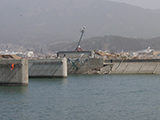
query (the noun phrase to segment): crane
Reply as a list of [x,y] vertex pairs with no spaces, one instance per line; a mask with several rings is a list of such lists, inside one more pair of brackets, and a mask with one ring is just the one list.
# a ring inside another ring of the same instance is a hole
[[84,32],[86,27],[84,26],[80,32],[81,32],[81,35],[77,46],[75,50],[76,51],[83,51],[80,45],[80,43],[82,39]]

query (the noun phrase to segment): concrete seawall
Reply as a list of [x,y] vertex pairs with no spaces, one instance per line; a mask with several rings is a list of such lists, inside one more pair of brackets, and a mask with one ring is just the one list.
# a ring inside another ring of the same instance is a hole
[[[108,73],[111,74],[160,74],[160,60],[158,59],[150,59],[148,60],[126,60],[122,61],[122,60],[117,61],[119,60],[112,61],[112,66],[110,65],[111,67],[110,69],[112,70]],[[105,64],[111,64],[111,61],[105,61],[104,60]]]
[[28,84],[28,60],[24,59],[19,60],[11,59],[1,59],[0,62],[0,85],[11,86],[19,85],[20,86],[27,86]]
[[46,78],[47,76],[47,78],[62,77],[62,78],[65,77],[63,78],[67,77],[67,59],[65,58],[61,59],[33,59],[29,60],[29,77],[32,78],[38,78],[42,77]]
[[105,60],[102,58],[82,58],[84,59],[76,58],[71,58],[73,59],[68,58],[68,60],[65,58],[61,58],[63,59],[35,59],[29,60],[29,77],[33,78],[46,77],[52,78],[55,77],[67,77],[67,74],[160,74],[160,59],[138,60]]
[[79,59],[81,60],[77,59],[73,60],[68,60],[67,67],[68,65],[68,74],[83,74],[89,70],[91,69],[95,69],[97,70],[103,67],[103,58],[90,58],[86,59]]

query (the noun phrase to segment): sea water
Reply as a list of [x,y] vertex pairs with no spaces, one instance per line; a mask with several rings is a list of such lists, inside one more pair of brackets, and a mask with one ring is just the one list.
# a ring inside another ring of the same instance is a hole
[[0,120],[160,120],[160,75],[70,75],[65,79],[29,79],[29,86],[25,87],[0,87]]

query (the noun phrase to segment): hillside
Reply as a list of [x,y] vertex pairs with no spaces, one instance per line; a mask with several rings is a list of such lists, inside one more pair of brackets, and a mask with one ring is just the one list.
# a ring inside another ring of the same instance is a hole
[[[82,49],[87,50],[109,50],[115,52],[127,51],[137,51],[148,48],[149,46],[153,49],[158,50],[160,50],[160,37],[155,38],[151,39],[140,39],[123,37],[117,36],[107,35],[103,37],[95,37],[83,40],[82,39],[81,45]],[[49,50],[54,51],[58,51],[73,50],[75,49],[77,44],[78,44],[78,40],[77,42],[68,43],[68,44],[63,43],[59,44],[50,44]]]
[[76,41],[79,36],[79,30],[85,25],[87,28],[85,33],[84,38],[90,38],[94,36],[114,35],[135,38],[151,38],[160,36],[160,25],[159,23],[160,19],[160,10],[153,10],[145,9],[123,3],[113,2],[106,0],[87,0],[83,1],[75,0],[42,0],[35,0],[33,1],[29,0],[25,1],[17,0],[12,1],[0,0],[0,14],[1,18],[0,27],[0,43],[12,43],[21,45],[26,46],[34,47],[36,46],[41,47],[48,46],[51,42],[54,43],[54,41]]

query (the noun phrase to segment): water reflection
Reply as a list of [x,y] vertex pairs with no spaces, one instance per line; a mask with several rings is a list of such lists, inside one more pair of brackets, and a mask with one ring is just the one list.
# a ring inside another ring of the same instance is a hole
[[23,95],[21,94],[25,95],[28,94],[28,86],[0,86],[0,94],[12,95],[16,94],[15,95],[19,94]]
[[67,78],[37,78],[39,79],[35,78],[31,78],[29,79],[30,83],[28,84],[31,84],[35,82],[41,82],[47,84],[45,83],[50,84],[54,84],[52,83],[62,85],[67,85]]

